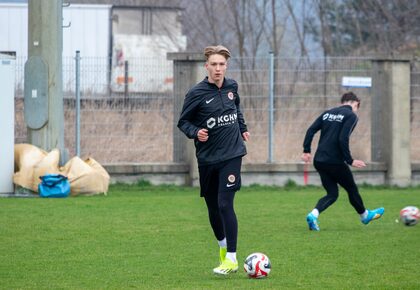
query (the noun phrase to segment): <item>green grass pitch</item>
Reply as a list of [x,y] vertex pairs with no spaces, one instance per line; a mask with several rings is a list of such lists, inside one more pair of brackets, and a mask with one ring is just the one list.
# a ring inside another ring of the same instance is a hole
[[[239,272],[227,277],[217,277],[211,272],[218,262],[218,247],[209,225],[205,205],[196,188],[169,186],[151,186],[141,183],[137,185],[112,185],[107,196],[83,197],[60,199],[18,199],[0,198],[0,289],[127,289],[131,288],[150,289],[420,289],[420,224],[410,228],[396,222],[400,209],[408,205],[420,206],[420,187],[405,189],[361,186],[360,190],[367,208],[385,206],[384,217],[364,226],[348,201],[346,193],[341,188],[339,200],[320,216],[321,232],[309,232],[304,218],[324,192],[321,187],[299,187],[291,185],[282,188],[254,186],[245,187],[236,194],[235,205],[239,226],[238,248]],[[259,280],[247,279],[242,267],[243,261],[248,254],[257,251],[267,254],[272,263],[272,271],[267,279]]]

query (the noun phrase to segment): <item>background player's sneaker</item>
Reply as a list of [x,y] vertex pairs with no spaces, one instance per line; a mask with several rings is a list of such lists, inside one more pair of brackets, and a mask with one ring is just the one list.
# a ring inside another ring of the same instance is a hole
[[321,230],[320,229],[318,225],[318,219],[311,213],[309,213],[306,218],[307,224],[308,222],[309,230],[317,231]]
[[225,247],[219,247],[219,252],[220,264],[222,264],[226,257],[227,252],[227,248]]
[[372,220],[379,219],[384,213],[384,209],[385,208],[381,207],[373,210],[368,210],[367,209],[368,213],[366,217],[361,219],[361,221],[363,224],[367,224],[371,222]]
[[225,258],[224,260],[219,267],[213,269],[213,271],[215,274],[226,275],[237,272],[238,268],[238,262],[234,262],[229,259],[230,258]]

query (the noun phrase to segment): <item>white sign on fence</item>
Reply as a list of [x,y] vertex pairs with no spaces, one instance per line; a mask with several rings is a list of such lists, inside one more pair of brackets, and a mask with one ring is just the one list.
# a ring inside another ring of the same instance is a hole
[[343,78],[342,76],[342,86],[345,87],[368,88],[370,88],[372,85],[372,78],[370,77],[348,77],[344,76]]

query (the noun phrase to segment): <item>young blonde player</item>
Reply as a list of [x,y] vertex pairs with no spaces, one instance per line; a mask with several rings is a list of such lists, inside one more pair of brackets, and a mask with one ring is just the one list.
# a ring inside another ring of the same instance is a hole
[[238,231],[238,223],[234,208],[234,201],[235,193],[241,188],[241,171],[242,157],[247,153],[244,141],[248,141],[250,135],[247,129],[243,115],[240,109],[240,100],[236,81],[226,78],[227,63],[230,56],[229,50],[222,45],[205,47],[204,53],[206,60],[205,67],[207,71],[207,77],[190,89],[186,96],[180,118],[178,122],[178,128],[189,138],[194,139],[199,170],[200,186],[200,193],[206,202],[210,224],[219,245],[220,265],[213,269],[214,273],[224,275],[236,272],[238,268],[238,262],[236,256],[236,251]]

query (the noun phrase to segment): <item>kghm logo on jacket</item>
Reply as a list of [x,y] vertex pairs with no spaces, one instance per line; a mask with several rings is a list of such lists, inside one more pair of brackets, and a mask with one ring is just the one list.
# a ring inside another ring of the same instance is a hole
[[344,117],[344,115],[340,114],[335,114],[325,113],[323,116],[323,120],[331,121],[342,122]]
[[222,115],[222,116],[217,117],[217,119],[212,117],[207,120],[207,128],[211,129],[217,125],[217,127],[225,126],[228,125],[233,124],[236,122],[237,118],[237,113],[233,113],[233,114]]

